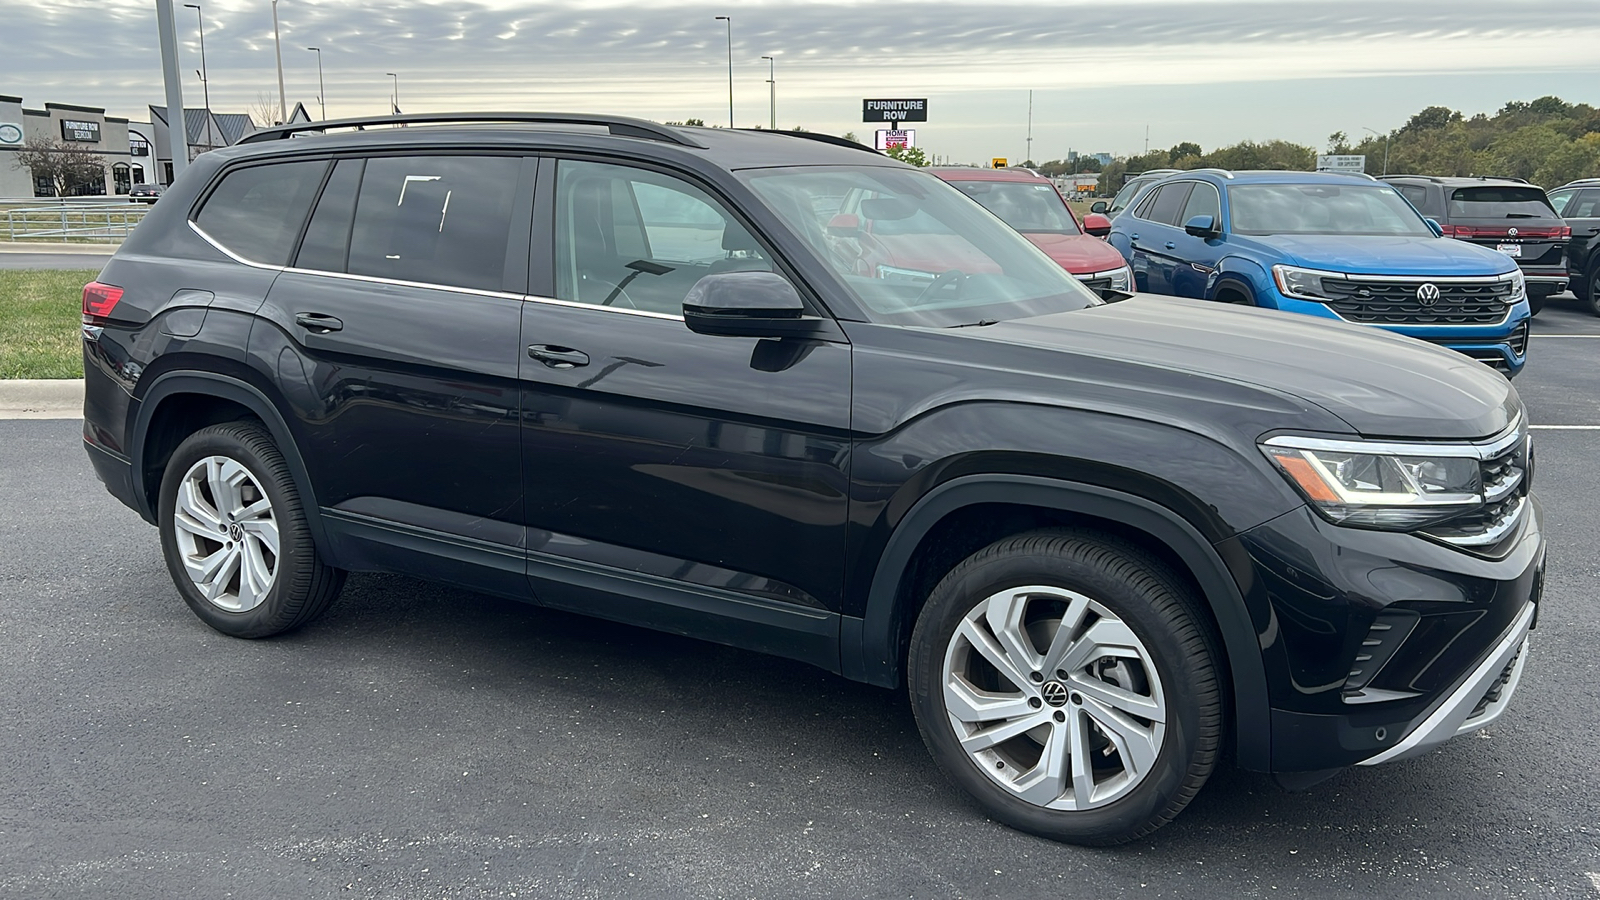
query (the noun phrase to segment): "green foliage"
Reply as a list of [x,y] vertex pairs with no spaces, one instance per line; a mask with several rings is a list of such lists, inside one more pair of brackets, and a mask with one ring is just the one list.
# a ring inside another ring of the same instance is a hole
[[892,147],[885,151],[889,157],[908,164],[919,167],[925,167],[930,164],[925,152],[919,147]]
[[96,270],[0,270],[0,378],[54,379],[83,377],[81,339],[81,287],[96,277]]

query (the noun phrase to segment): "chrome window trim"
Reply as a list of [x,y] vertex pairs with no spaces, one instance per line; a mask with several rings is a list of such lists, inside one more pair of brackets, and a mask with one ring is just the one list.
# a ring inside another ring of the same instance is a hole
[[682,314],[674,314],[586,303],[530,294],[517,296],[523,301],[549,305],[614,313],[684,322]]
[[286,268],[281,265],[266,264],[250,260],[234,252],[206,232],[192,219],[188,219],[187,224],[195,233],[212,246],[234,261],[255,268],[273,271],[282,271]]
[[1279,435],[1260,442],[1264,445],[1323,451],[1404,456],[1446,456],[1488,460],[1507,452],[1525,437],[1524,418],[1520,412],[1512,424],[1495,436],[1481,441],[1449,442],[1408,442],[1341,440],[1289,435]]

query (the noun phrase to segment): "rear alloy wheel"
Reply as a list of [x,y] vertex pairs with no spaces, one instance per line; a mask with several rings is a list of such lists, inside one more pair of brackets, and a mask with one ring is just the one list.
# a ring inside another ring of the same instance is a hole
[[264,427],[254,422],[232,422],[207,427],[185,438],[169,460],[160,488],[158,516],[164,556],[174,583],[194,613],[218,631],[237,637],[256,638],[282,633],[310,621],[327,609],[342,587],[344,573],[323,563],[316,552],[297,490],[284,459]]
[[1600,263],[1596,263],[1586,280],[1585,287],[1586,295],[1579,294],[1580,298],[1586,301],[1590,311],[1596,315],[1600,315]]
[[1091,532],[1049,530],[1003,540],[974,555],[951,571],[932,593],[913,634],[908,673],[913,706],[924,739],[941,767],[995,818],[1034,834],[1084,844],[1116,844],[1147,834],[1176,815],[1198,791],[1215,764],[1222,726],[1221,701],[1210,642],[1196,622],[1187,589],[1158,562],[1138,548]]

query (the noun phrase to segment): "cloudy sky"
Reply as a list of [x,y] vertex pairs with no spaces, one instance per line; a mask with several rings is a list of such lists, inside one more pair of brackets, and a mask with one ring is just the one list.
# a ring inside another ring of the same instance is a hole
[[[1131,153],[1152,148],[1192,139],[1207,148],[1240,140],[1281,137],[1321,146],[1331,131],[1390,130],[1426,104],[1491,113],[1506,101],[1549,95],[1600,105],[1600,3],[1593,0],[1062,0],[987,3],[974,0],[742,0],[719,5],[694,2],[471,0],[279,0],[287,96],[317,114],[316,56],[305,47],[322,46],[329,117],[385,113],[395,71],[401,107],[409,112],[481,109],[600,111],[663,120],[697,117],[715,125],[727,122],[727,32],[715,15],[731,15],[736,124],[767,122],[767,54],[776,58],[779,125],[871,136],[860,120],[861,99],[927,97],[931,116],[919,129],[919,144],[959,162],[1024,155],[1029,89],[1033,90],[1033,156],[1043,161],[1069,151]],[[146,119],[146,104],[164,104],[154,0],[0,0],[0,93],[22,95],[30,107],[56,102],[105,107],[112,114]],[[204,0],[212,107],[243,112],[276,92],[270,0]],[[187,106],[201,106],[196,15],[176,0]]]

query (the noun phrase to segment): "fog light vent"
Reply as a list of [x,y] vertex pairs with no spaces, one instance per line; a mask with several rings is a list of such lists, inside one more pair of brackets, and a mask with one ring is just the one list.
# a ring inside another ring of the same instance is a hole
[[1417,696],[1417,692],[1408,692],[1374,689],[1368,687],[1385,665],[1392,659],[1419,622],[1418,613],[1404,610],[1387,610],[1379,614],[1358,648],[1352,663],[1352,668],[1342,688],[1342,698],[1346,703],[1357,704],[1371,703]]

